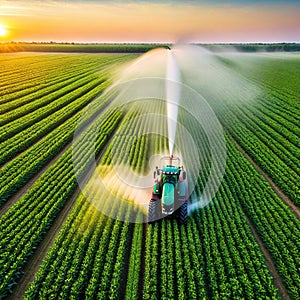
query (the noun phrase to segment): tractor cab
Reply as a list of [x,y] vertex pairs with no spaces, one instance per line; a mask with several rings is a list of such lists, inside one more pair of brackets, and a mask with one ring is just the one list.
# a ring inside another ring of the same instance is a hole
[[168,165],[162,169],[162,184],[169,183],[174,185],[174,187],[177,183],[179,179],[180,172],[180,168],[179,167],[175,167],[170,165]]

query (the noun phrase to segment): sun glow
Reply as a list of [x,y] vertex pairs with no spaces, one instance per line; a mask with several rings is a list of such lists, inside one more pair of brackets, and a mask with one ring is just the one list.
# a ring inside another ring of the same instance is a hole
[[7,35],[7,30],[4,25],[0,23],[0,37],[3,37]]

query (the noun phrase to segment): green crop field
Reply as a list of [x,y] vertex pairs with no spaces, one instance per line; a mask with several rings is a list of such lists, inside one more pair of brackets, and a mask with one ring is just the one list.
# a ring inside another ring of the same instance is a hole
[[[300,89],[300,53],[216,53],[213,58],[221,67],[246,83],[238,92],[235,87],[217,88],[219,77],[212,78],[209,87],[194,76],[193,87],[204,96],[223,126],[227,152],[226,169],[222,183],[212,203],[191,213],[185,226],[174,219],[166,219],[150,224],[142,222],[146,217],[145,211],[133,203],[129,190],[121,184],[115,184],[114,193],[128,195],[128,201],[114,202],[112,196],[87,181],[86,187],[108,211],[115,211],[117,216],[134,214],[136,223],[123,221],[105,215],[87,200],[78,185],[78,178],[86,178],[91,168],[90,155],[72,139],[76,130],[82,132],[83,144],[88,143],[89,133],[97,130],[95,141],[96,172],[108,174],[113,165],[110,154],[114,144],[119,162],[129,163],[135,172],[143,174],[148,170],[149,149],[159,154],[168,148],[168,139],[159,135],[140,135],[153,127],[164,128],[168,125],[162,121],[152,125],[150,117],[139,120],[138,116],[153,113],[165,114],[166,107],[159,101],[132,103],[125,109],[112,106],[112,95],[105,92],[113,82],[114,74],[139,56],[138,54],[57,54],[17,53],[0,55],[0,289],[0,299],[124,299],[299,299],[300,291]],[[196,144],[202,153],[209,152],[209,145],[201,128],[183,112],[179,112],[179,120],[196,138]],[[193,195],[199,198],[204,187],[208,171],[199,172]],[[243,101],[249,87],[258,90],[250,101]],[[80,168],[74,169],[74,151]],[[88,105],[92,106],[82,118],[82,113]]]

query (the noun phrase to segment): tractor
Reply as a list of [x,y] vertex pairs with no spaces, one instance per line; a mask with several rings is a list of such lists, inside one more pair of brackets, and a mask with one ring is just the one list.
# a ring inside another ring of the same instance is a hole
[[186,172],[180,164],[180,158],[172,156],[165,156],[161,158],[160,163],[164,167],[160,168],[157,166],[154,172],[154,184],[152,193],[152,197],[149,204],[148,217],[148,223],[152,223],[165,217],[177,217],[180,224],[186,224],[188,213],[188,197],[189,199],[188,186]]

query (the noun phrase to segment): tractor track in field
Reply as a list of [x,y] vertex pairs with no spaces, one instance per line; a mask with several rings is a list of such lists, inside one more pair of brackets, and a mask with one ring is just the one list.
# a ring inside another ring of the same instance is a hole
[[145,220],[144,224],[143,222],[142,239],[141,258],[141,266],[139,279],[138,286],[138,299],[143,299],[144,281],[144,276],[146,268],[146,241],[147,237],[148,227],[149,226],[147,220]]
[[[50,248],[53,244],[68,216],[75,204],[76,200],[79,195],[81,191],[80,186],[84,185],[86,184],[88,180],[92,175],[93,169],[90,169],[83,177],[80,184],[76,188],[72,195],[65,204],[62,209],[56,217],[50,228],[26,263],[25,267],[23,269],[24,274],[20,276],[20,277],[17,283],[12,289],[12,293],[6,297],[7,300],[17,300],[24,299],[24,294],[30,283],[35,279],[35,275],[37,271],[38,271],[43,260]],[[123,118],[121,119],[103,148],[96,159],[97,166],[105,153],[109,145],[115,134],[122,122]]]
[[230,138],[238,148],[243,154],[251,163],[254,167],[265,179],[270,185],[271,187],[277,195],[290,209],[296,217],[300,220],[300,211],[299,209],[285,193],[277,186],[266,172],[254,161],[251,157],[239,144],[232,136],[227,130],[226,132]]
[[279,296],[283,299],[290,299],[289,295],[276,268],[275,263],[269,252],[265,246],[263,242],[256,231],[254,225],[253,225],[248,217],[244,211],[244,213],[245,217],[253,235],[260,248],[261,251],[265,259],[265,262],[270,273],[273,278],[273,282],[276,287],[278,288],[279,292]]
[[120,293],[119,295],[120,299],[125,299],[126,295],[126,287],[128,278],[130,262],[130,258],[132,254],[132,245],[133,241],[134,223],[130,223],[129,226],[129,230],[127,236],[127,240],[128,242],[127,247],[128,251],[125,252],[124,260],[123,275],[122,280],[120,286]]
[[[43,173],[47,171],[47,169],[57,162],[60,157],[70,148],[73,142],[73,138],[72,137],[68,143],[63,147],[61,151],[56,154],[45,166],[40,169],[36,175],[27,181],[28,182],[16,191],[18,192],[15,193],[1,206],[0,211],[0,217],[14,204],[27,192]],[[88,121],[86,125],[84,125],[82,129],[79,130],[77,134],[79,135],[91,125],[99,115],[103,113],[108,106],[110,105],[111,101],[110,99],[93,117],[92,117],[90,121]],[[103,93],[103,92],[98,93],[92,100],[87,103],[87,105],[93,101]],[[40,140],[46,136],[43,136],[31,146],[31,147],[35,144]],[[83,109],[86,107],[85,105]]]

